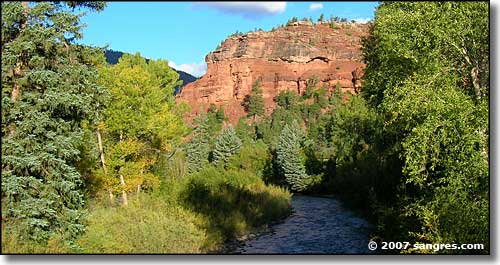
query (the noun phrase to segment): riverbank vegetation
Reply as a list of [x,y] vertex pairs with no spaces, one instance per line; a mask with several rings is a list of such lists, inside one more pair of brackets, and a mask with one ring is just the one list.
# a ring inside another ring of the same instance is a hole
[[[2,8],[2,70],[2,253],[201,253],[218,250],[225,241],[289,215],[291,195],[286,189],[265,184],[262,179],[263,169],[269,156],[249,161],[246,156],[239,156],[240,151],[250,154],[249,141],[243,144],[232,127],[222,127],[223,111],[207,113],[208,133],[217,140],[214,145],[196,145],[207,149],[195,154],[183,138],[191,136],[191,129],[181,120],[186,106],[175,104],[173,89],[179,85],[178,74],[163,60],[145,60],[140,54],[123,56],[115,66],[106,65],[102,49],[78,45],[73,42],[81,37],[79,16],[69,11],[74,7],[101,11],[105,4],[92,2],[72,3],[36,3],[4,2]],[[195,156],[199,163],[191,167]]]
[[313,75],[307,81],[307,88],[300,95],[291,90],[282,92],[275,98],[276,108],[266,115],[260,80],[256,80],[243,105],[249,114],[232,127],[227,121],[223,107],[212,106],[189,125],[181,119],[188,109],[174,100],[174,88],[179,86],[178,75],[164,60],[145,60],[140,54],[123,56],[115,66],[106,65],[101,49],[75,44],[81,36],[80,18],[67,10],[75,6],[100,11],[105,4],[89,2],[63,4],[45,2],[28,5],[18,2],[4,2],[2,9],[2,253],[196,253],[217,252],[225,242],[291,214],[291,193],[339,196],[348,206],[360,211],[375,224],[373,240],[428,243],[483,243],[487,254],[489,247],[489,40],[487,3],[450,2],[438,3],[384,2],[378,7],[370,33],[363,43],[363,56],[367,64],[361,93],[344,91],[339,82],[334,88],[322,87]]

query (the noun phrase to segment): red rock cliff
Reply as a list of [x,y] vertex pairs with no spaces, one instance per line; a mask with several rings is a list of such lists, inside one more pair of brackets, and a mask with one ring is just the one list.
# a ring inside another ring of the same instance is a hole
[[240,36],[229,37],[217,49],[206,56],[207,70],[206,74],[196,81],[185,86],[177,98],[177,102],[185,101],[191,106],[192,111],[186,118],[190,120],[202,112],[206,112],[212,102],[218,107],[222,105],[231,123],[236,124],[239,118],[246,114],[242,105],[244,98],[250,93],[253,83],[257,80],[261,81],[266,110],[267,114],[271,113],[275,105],[274,97],[284,90],[293,90],[301,94],[305,91],[307,80],[315,76],[319,81],[316,87],[325,86],[331,93],[338,81],[344,91],[354,91],[359,88],[360,83],[359,79],[364,65],[361,60],[361,37],[368,33],[368,24],[336,23],[333,28],[327,23],[314,25],[303,23],[295,23],[294,25],[283,27],[270,32],[259,31]]

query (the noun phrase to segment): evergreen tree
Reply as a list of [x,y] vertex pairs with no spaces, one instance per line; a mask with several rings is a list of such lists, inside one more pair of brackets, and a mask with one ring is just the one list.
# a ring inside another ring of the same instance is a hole
[[245,121],[247,120],[243,117],[240,117],[240,118],[235,129],[236,132],[238,137],[243,141],[241,142],[249,142],[255,138],[254,136],[255,136],[254,128]]
[[215,146],[213,153],[213,164],[219,164],[222,162],[225,167],[230,157],[235,154],[239,152],[242,144],[233,127],[230,125],[221,132],[216,141]]
[[220,106],[218,110],[216,111],[215,116],[218,122],[222,123],[222,122],[227,119],[226,118],[223,106]]
[[247,111],[247,117],[253,117],[254,121],[256,117],[257,116],[263,116],[264,114],[264,103],[260,81],[258,80],[253,84],[251,92],[248,97],[247,101],[245,103],[245,107]]
[[291,124],[286,124],[281,133],[279,138],[279,142],[277,148],[277,162],[280,168],[292,190],[299,191],[304,191],[308,185],[308,176],[306,173],[302,156],[301,144],[305,138],[301,128],[295,120]]
[[322,13],[321,13],[318,19],[318,22],[323,22],[324,18],[324,14]]
[[217,109],[216,105],[213,103],[211,103],[207,111],[207,113],[216,113]]
[[75,44],[74,40],[82,38],[80,19],[81,15],[70,12],[69,8],[81,7],[99,11],[103,9],[106,4],[95,2],[84,2],[54,3],[44,2],[34,3],[30,5],[26,2],[1,2],[2,28],[1,44],[2,60],[2,233],[13,233],[20,237],[19,241],[32,240],[43,242],[54,236],[69,240],[84,230],[81,221],[83,214],[82,178],[75,165],[82,159],[82,146],[87,144],[83,137],[84,133],[83,126],[94,119],[98,103],[104,91],[97,84],[96,64],[104,63],[104,57],[99,55],[103,51]]
[[209,132],[208,117],[205,115],[200,115],[195,122],[197,126],[194,131],[191,139],[187,146],[187,164],[188,172],[192,173],[197,171],[201,169],[208,161],[209,151],[209,139],[210,141]]

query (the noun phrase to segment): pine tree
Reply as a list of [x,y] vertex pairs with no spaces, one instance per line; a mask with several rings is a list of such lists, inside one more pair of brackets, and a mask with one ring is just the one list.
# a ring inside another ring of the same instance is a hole
[[187,153],[187,164],[188,172],[192,173],[197,171],[201,169],[208,161],[209,151],[209,124],[208,117],[205,115],[200,115],[195,122],[197,126],[194,131],[191,140],[188,144],[186,149]]
[[222,162],[225,166],[231,156],[239,152],[242,144],[241,141],[236,134],[234,128],[230,125],[222,131],[216,141],[215,148],[213,152],[213,164],[219,164]]
[[253,84],[251,92],[249,95],[246,103],[247,115],[249,117],[253,117],[254,121],[257,115],[258,116],[263,116],[264,114],[264,103],[260,81],[258,80]]
[[298,123],[294,120],[291,124],[286,124],[281,133],[279,138],[279,142],[277,148],[277,162],[292,190],[299,191],[304,191],[308,185],[308,176],[306,173],[304,163],[301,157],[301,144],[304,138],[304,135]]
[[226,118],[223,106],[220,106],[218,110],[216,111],[215,116],[218,122],[222,123],[222,122],[227,119]]
[[323,22],[324,18],[324,14],[322,13],[321,13],[318,19],[318,22]]
[[82,225],[83,209],[82,177],[77,168],[77,164],[82,158],[82,146],[86,145],[83,126],[94,120],[98,102],[104,92],[97,84],[96,64],[105,62],[100,50],[74,44],[75,39],[81,39],[80,15],[70,12],[70,8],[81,7],[99,11],[103,9],[106,4],[95,2],[40,2],[29,4],[25,2],[1,2],[2,30],[1,46],[2,58],[2,233],[14,233],[23,241],[31,239],[42,243],[52,237],[58,236],[69,241],[84,230]]

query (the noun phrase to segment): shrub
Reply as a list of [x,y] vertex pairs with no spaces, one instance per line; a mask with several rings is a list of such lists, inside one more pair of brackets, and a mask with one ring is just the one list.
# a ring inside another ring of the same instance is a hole
[[204,231],[196,226],[197,217],[189,211],[182,208],[174,203],[165,201],[162,197],[148,194],[141,194],[130,201],[128,206],[115,208],[98,206],[92,209],[87,222],[87,232],[77,241],[81,248],[81,253],[196,253],[201,252],[206,235]]
[[252,172],[258,176],[262,176],[264,170],[266,166],[271,160],[271,155],[266,144],[261,140],[257,140],[259,141],[247,143],[243,145],[239,153],[230,158],[227,168],[236,170],[239,169],[248,170]]
[[248,232],[257,227],[270,222],[278,220],[290,214],[291,206],[290,207],[291,194],[283,188],[272,186],[266,186],[261,179],[252,172],[247,170],[228,170],[207,166],[188,178],[181,195],[181,201],[192,211],[198,212],[203,218],[203,226],[207,231],[208,240],[203,248],[210,251],[218,249],[225,241]]

